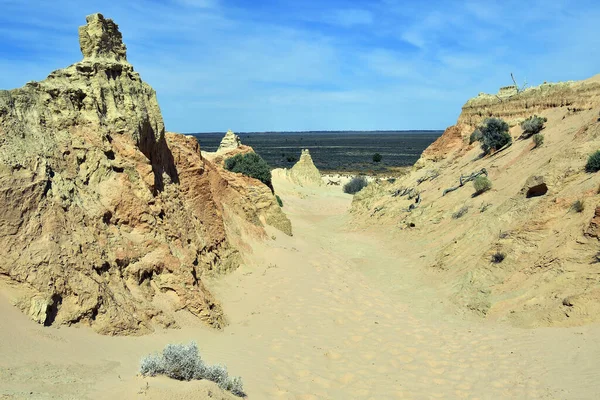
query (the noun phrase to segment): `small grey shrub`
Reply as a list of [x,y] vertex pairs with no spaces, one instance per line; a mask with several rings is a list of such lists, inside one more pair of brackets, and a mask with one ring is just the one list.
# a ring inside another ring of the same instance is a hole
[[544,123],[547,122],[547,118],[535,115],[530,117],[521,123],[521,127],[523,131],[522,137],[526,139],[540,132],[544,127]]
[[343,189],[344,193],[351,194],[353,195],[357,193],[361,190],[368,185],[367,179],[363,176],[356,176],[350,181],[343,186]]
[[509,132],[509,125],[503,120],[499,118],[487,118],[479,129],[480,129],[482,135],[481,142],[481,146],[483,151],[486,155],[490,153],[491,150],[496,151],[512,142],[512,138]]
[[542,147],[541,146],[544,141],[544,135],[539,133],[533,135],[534,148]]
[[482,176],[479,176],[473,181],[475,190],[475,194],[476,196],[481,194],[491,189],[492,185],[491,181],[486,177],[481,175]]
[[473,144],[474,142],[481,141],[481,140],[483,136],[481,130],[478,128],[476,128],[471,134],[469,138],[469,144]]
[[465,215],[468,212],[469,208],[468,206],[463,206],[463,207],[459,209],[459,210],[452,214],[452,218],[454,219],[458,219]]
[[142,358],[140,365],[140,373],[145,376],[165,375],[173,379],[189,381],[193,379],[197,380],[206,379],[214,382],[221,388],[229,391],[235,395],[240,397],[244,397],[243,384],[240,377],[229,377],[226,367],[221,365],[217,365],[211,366],[204,364],[199,355],[197,346],[194,341],[187,345],[181,344],[168,344],[164,349],[162,354],[153,354]]

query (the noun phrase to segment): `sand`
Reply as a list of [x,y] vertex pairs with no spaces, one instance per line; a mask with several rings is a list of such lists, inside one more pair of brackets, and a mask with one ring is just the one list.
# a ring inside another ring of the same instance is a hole
[[226,364],[231,374],[242,376],[249,399],[504,399],[595,399],[600,390],[600,325],[573,328],[520,329],[463,315],[445,301],[444,293],[436,292],[421,279],[416,266],[419,255],[405,243],[395,243],[385,232],[374,229],[367,232],[353,228],[347,214],[352,199],[338,187],[298,188],[276,180],[275,187],[294,226],[293,238],[271,230],[274,240],[254,243],[246,264],[232,274],[206,283],[223,305],[230,324],[219,332],[195,322],[188,314],[180,314],[181,329],[161,331],[142,337],[102,337],[85,328],[43,327],[34,323],[10,304],[10,290],[4,282],[0,288],[0,399],[106,399],[110,398],[139,399],[235,398],[209,382],[179,382],[163,378],[147,378],[136,376],[141,356],[160,350],[168,343],[196,341],[206,362]]

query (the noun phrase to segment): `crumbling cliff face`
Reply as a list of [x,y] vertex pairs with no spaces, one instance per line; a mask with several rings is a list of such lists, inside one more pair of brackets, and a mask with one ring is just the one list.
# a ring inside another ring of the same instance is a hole
[[[585,81],[541,86],[518,93],[506,89],[497,95],[481,95],[466,102],[456,125],[448,128],[442,136],[426,150],[412,172],[392,183],[383,181],[371,184],[355,196],[351,211],[356,223],[384,227],[393,242],[403,245],[407,259],[419,267],[427,281],[449,296],[461,309],[492,319],[506,320],[519,326],[562,326],[577,325],[600,320],[600,281],[596,273],[598,260],[598,220],[600,173],[586,173],[584,168],[589,155],[600,148],[600,87],[598,76]],[[479,142],[469,144],[469,134],[487,117],[503,118],[511,124],[512,145],[494,154],[483,155]],[[548,118],[542,133],[545,142],[536,149],[531,139],[522,139],[519,121],[535,114]],[[477,196],[470,178],[480,173],[486,173],[492,184],[491,190]],[[583,210],[572,206],[578,200],[584,204]]]
[[[180,135],[166,133],[154,90],[142,81],[126,58],[126,49],[116,23],[98,14],[87,16],[87,25],[80,28],[79,33],[83,60],[66,68],[52,72],[44,81],[27,83],[24,88],[0,92],[0,232],[0,282],[10,282],[21,295],[16,304],[35,320],[46,325],[84,323],[104,334],[144,334],[156,328],[177,326],[174,311],[186,310],[215,328],[226,324],[220,305],[202,284],[206,273],[226,272],[238,266],[242,257],[232,244],[230,232],[241,229],[264,235],[260,214],[242,187],[231,188],[227,172],[202,158],[197,140]],[[235,219],[230,210],[245,207],[246,213]]]
[[482,93],[466,102],[458,119],[457,124],[446,129],[445,133],[425,151],[416,165],[419,169],[430,160],[437,161],[446,159],[456,152],[460,156],[469,146],[465,143],[473,130],[487,118],[492,117],[501,118],[508,122],[510,126],[516,126],[532,115],[539,115],[547,111],[555,109],[565,109],[570,115],[595,108],[600,104],[600,75],[584,81],[575,81],[555,83],[548,83],[518,91],[516,87],[512,86],[501,88],[497,94],[488,94]]

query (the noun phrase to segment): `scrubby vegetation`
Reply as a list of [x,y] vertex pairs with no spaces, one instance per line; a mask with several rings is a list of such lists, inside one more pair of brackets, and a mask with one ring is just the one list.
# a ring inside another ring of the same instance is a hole
[[257,154],[252,152],[253,153],[239,154],[225,160],[225,169],[234,172],[243,174],[259,180],[267,185],[271,188],[271,181],[272,177],[269,165]]
[[279,195],[275,195],[277,202],[280,207],[283,207],[283,203]]
[[589,156],[585,169],[588,172],[596,172],[600,170],[600,149]]
[[470,136],[469,140],[469,144],[472,144],[478,141],[481,141],[482,137],[482,133],[480,129],[478,128],[476,128],[472,133]]
[[484,125],[480,128],[482,136],[481,141],[481,147],[485,154],[489,154],[489,152],[493,150],[495,151],[512,142],[512,138],[509,133],[509,125],[504,120],[497,118],[489,118],[484,121]]
[[585,208],[584,202],[581,200],[577,200],[572,204],[571,209],[576,212],[579,213],[583,212]]
[[489,209],[492,205],[491,203],[482,203],[479,209],[480,212],[482,213]]
[[344,193],[351,194],[355,194],[359,192],[361,190],[368,185],[367,179],[363,176],[356,176],[350,181],[343,186],[343,189]]
[[505,253],[499,252],[493,253],[491,261],[494,263],[501,263],[506,257]]
[[475,190],[475,195],[479,195],[491,189],[492,185],[491,181],[485,176],[481,175],[480,175],[473,182]]
[[454,219],[458,219],[465,215],[468,212],[469,208],[468,206],[464,206],[459,209],[459,210],[452,214],[452,218]]
[[372,158],[374,163],[375,162],[378,163],[382,161],[382,155],[378,153],[375,153]]
[[212,366],[204,364],[199,355],[197,346],[195,342],[191,342],[189,345],[177,344],[168,344],[161,354],[154,354],[142,358],[140,368],[140,373],[145,376],[165,375],[171,378],[184,381],[206,379],[217,383],[219,387],[241,397],[245,396],[242,380],[238,377],[229,377],[226,367],[219,365]]
[[540,132],[544,127],[544,123],[547,122],[547,118],[535,115],[530,117],[521,123],[521,127],[523,130],[522,137],[526,139]]
[[534,148],[538,148],[539,147],[543,144],[544,140],[544,135],[540,134],[541,133],[537,133],[533,135]]

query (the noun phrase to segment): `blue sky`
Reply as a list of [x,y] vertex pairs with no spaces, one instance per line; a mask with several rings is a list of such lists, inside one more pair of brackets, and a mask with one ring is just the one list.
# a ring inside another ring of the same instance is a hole
[[455,123],[464,102],[480,92],[496,92],[498,87],[511,84],[510,73],[532,85],[559,80],[584,79],[600,72],[600,4],[595,1],[509,0],[497,1],[300,0],[130,0],[121,2],[56,0],[50,1],[0,0],[0,89],[21,87],[27,81],[44,79],[51,71],[81,60],[76,27],[85,23],[85,15],[98,11],[118,22],[128,49],[128,58],[145,81],[156,89],[167,129],[178,132],[223,131],[230,129],[237,131],[414,129],[442,129]]

